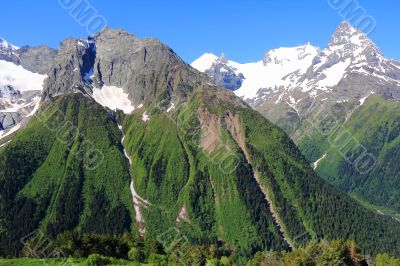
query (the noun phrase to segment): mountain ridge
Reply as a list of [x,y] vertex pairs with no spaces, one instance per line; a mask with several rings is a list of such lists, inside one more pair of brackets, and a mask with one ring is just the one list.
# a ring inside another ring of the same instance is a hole
[[[284,98],[292,97],[297,101],[301,100],[297,94],[301,94],[302,97],[309,96],[303,92],[308,92],[311,97],[318,98],[318,94],[324,95],[324,90],[335,90],[335,88],[341,80],[352,74],[357,75],[369,74],[383,82],[392,82],[396,87],[400,84],[398,80],[400,67],[400,63],[396,61],[384,57],[379,49],[364,33],[354,28],[347,22],[344,22],[338,26],[329,43],[325,49],[321,49],[308,44],[301,46],[289,48],[284,47],[268,51],[265,55],[263,61],[263,65],[266,66],[271,63],[284,65],[285,70],[289,73],[280,72],[276,73],[272,72],[266,68],[254,77],[248,76],[253,79],[257,78],[262,80],[264,74],[270,79],[277,79],[273,83],[264,80],[261,84],[254,84],[250,87],[239,88],[236,92],[237,95],[245,99],[256,108],[260,107],[266,99],[274,100],[274,102],[280,101]],[[216,60],[216,56],[210,54],[206,54],[191,64],[200,71],[206,72]],[[297,72],[302,69],[296,65],[293,70],[287,70],[290,66],[287,62],[298,60],[309,54],[313,57],[311,61],[303,61],[303,71]],[[241,66],[242,68],[247,64],[241,64],[228,60],[229,64],[233,69],[237,69],[236,74],[242,73]],[[304,47],[310,47],[310,52],[305,52],[305,50],[300,50]],[[342,73],[346,68],[350,71]],[[328,81],[327,77],[333,79]],[[273,76],[277,75],[278,79]]]
[[[217,86],[205,75],[187,65],[168,47],[153,41],[139,40],[123,31],[108,29],[88,40],[67,39],[63,42],[44,86],[41,105],[34,117],[12,137],[11,141],[0,149],[0,227],[4,233],[0,235],[0,256],[16,256],[21,254],[20,237],[38,229],[53,238],[65,232],[120,235],[125,233],[154,240],[172,228],[178,228],[193,244],[210,244],[222,241],[239,250],[240,255],[248,257],[260,250],[290,250],[290,246],[301,246],[313,239],[353,238],[367,251],[373,254],[384,251],[394,254],[400,250],[400,225],[390,217],[377,214],[359,205],[356,201],[323,180],[314,172],[306,159],[287,135],[232,92]],[[106,107],[94,98],[94,90],[117,90],[122,89],[122,96],[130,100],[135,109],[126,111]]]
[[[283,72],[276,73],[267,71],[267,67],[263,66],[264,72],[260,72],[254,77],[244,75],[244,79],[249,78],[255,79],[260,76],[259,80],[271,79],[249,90],[244,86],[234,91],[236,95],[240,96],[254,108],[289,134],[305,155],[310,164],[314,166],[324,179],[335,184],[340,183],[343,190],[354,194],[354,190],[361,191],[357,196],[361,203],[366,203],[377,206],[377,211],[390,208],[397,218],[398,209],[392,199],[397,196],[390,189],[380,191],[380,199],[371,196],[371,191],[375,191],[371,185],[365,185],[359,180],[376,183],[376,171],[385,172],[384,176],[393,183],[394,187],[398,188],[395,173],[387,175],[389,167],[396,167],[394,164],[383,166],[380,157],[386,154],[385,145],[380,145],[378,150],[369,144],[376,141],[370,134],[364,134],[363,138],[354,130],[347,131],[347,121],[353,121],[360,118],[357,113],[370,98],[374,98],[373,94],[382,97],[382,101],[395,102],[400,100],[400,62],[385,57],[379,48],[361,31],[352,27],[348,22],[343,22],[338,26],[326,48],[322,49],[315,48],[316,55],[305,66],[281,78]],[[334,169],[328,162],[333,159],[335,167],[339,167],[337,153],[341,154],[340,147],[350,152],[360,149],[366,150],[365,154],[378,163],[371,173],[364,173],[362,178],[355,172],[354,157],[351,163],[345,162],[348,157],[347,153],[342,155],[341,169]],[[390,126],[375,123],[370,125],[370,131],[379,135],[378,130],[390,130]],[[280,60],[275,55],[270,58],[265,57],[267,63],[281,64],[286,68],[287,62]],[[203,67],[199,69],[207,73],[207,65],[211,60],[218,61],[209,55],[200,61]],[[240,64],[228,60],[228,67],[236,68],[238,73],[242,70]],[[378,120],[380,114],[382,121],[394,122],[385,116],[385,111],[373,116]],[[349,137],[338,140],[334,139],[335,131],[339,131]],[[301,57],[299,53],[294,52],[294,61]],[[282,58],[289,58],[290,52],[287,51]],[[364,121],[355,121],[355,125],[360,125]],[[360,185],[358,189],[352,187],[356,183]],[[274,55],[275,49],[266,54]],[[375,104],[385,106],[379,100]],[[352,184],[350,190],[344,184]],[[198,67],[199,61],[194,63],[194,67]],[[275,79],[268,77],[274,75],[279,78]],[[345,176],[344,180],[337,181],[343,177],[339,173]],[[290,50],[297,51],[295,47]],[[348,170],[352,167],[353,171]]]

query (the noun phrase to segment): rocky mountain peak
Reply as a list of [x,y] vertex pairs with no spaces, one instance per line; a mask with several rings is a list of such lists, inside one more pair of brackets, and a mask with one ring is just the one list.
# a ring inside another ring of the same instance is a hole
[[220,57],[217,59],[219,63],[226,64],[228,63],[228,59],[226,57],[224,53],[222,53]]
[[344,21],[337,27],[335,32],[332,37],[332,41],[335,42],[337,42],[341,40],[346,40],[346,39],[351,37],[356,34],[361,33],[362,32],[358,30],[352,26],[349,22],[345,21]]
[[10,43],[4,39],[0,37],[0,60],[2,60],[13,63],[17,65],[20,65],[24,68],[32,72],[43,74],[46,74],[50,67],[58,51],[45,45],[41,45],[34,47],[26,46],[18,47]]
[[333,51],[338,50],[344,51],[350,54],[350,52],[353,56],[357,56],[361,53],[366,51],[369,55],[373,53],[376,54],[381,54],[379,48],[369,39],[367,35],[360,30],[355,28],[348,22],[342,22],[337,28],[335,32],[332,36],[327,48],[328,49]]
[[238,69],[231,65],[231,63],[226,57],[223,52],[220,57],[214,60],[209,68],[205,70],[205,73],[214,80],[217,85],[224,87],[230,90],[234,91],[241,87],[244,79],[245,79],[244,75],[238,71]]
[[[328,81],[326,77],[331,76],[344,77],[347,72],[351,72],[361,74],[376,72],[386,72],[382,70],[390,68],[388,65],[388,61],[383,55],[380,50],[368,37],[365,33],[355,28],[349,22],[342,22],[337,28],[332,37],[330,42],[327,47],[320,52],[317,57],[314,58],[312,66],[308,70],[306,79],[311,80],[309,79],[323,80]],[[333,85],[337,85],[337,82],[333,83],[329,83],[328,87],[332,87]],[[333,71],[336,68],[341,71]],[[330,69],[333,73],[328,73]],[[340,81],[339,77],[336,81]],[[312,84],[313,89],[315,84]],[[325,88],[326,83],[322,88]]]
[[11,44],[4,39],[2,38],[0,38],[0,50],[17,50],[20,48],[16,46]]
[[6,41],[5,39],[1,38],[0,39],[0,60],[3,60],[15,63],[18,63],[19,60],[17,55],[16,52],[18,49],[19,48],[15,46]]
[[133,105],[142,105],[157,100],[155,96],[170,97],[185,97],[193,90],[200,86],[204,80],[208,80],[207,76],[192,75],[193,70],[170,48],[154,38],[139,38],[121,29],[114,29],[106,28],[86,40],[82,39],[66,39],[61,45],[60,50],[45,83],[42,98],[49,99],[55,96],[77,90],[89,92],[94,89],[98,90],[105,86],[112,86],[123,90],[128,96]]

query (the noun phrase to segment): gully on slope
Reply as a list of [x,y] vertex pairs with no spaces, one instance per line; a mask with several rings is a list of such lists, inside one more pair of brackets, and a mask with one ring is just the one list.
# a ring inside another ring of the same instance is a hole
[[[145,223],[143,215],[141,211],[140,207],[148,208],[148,206],[152,204],[148,202],[148,201],[140,197],[135,190],[133,180],[131,180],[130,187],[131,194],[132,196],[135,213],[136,222],[137,224],[140,235],[143,236],[146,232],[145,226],[144,223]],[[125,157],[128,159],[129,163],[129,172],[132,179],[130,168],[132,164],[132,160],[128,153],[123,145],[125,139],[125,135],[123,131],[123,127],[119,124],[118,123],[118,127],[122,134],[121,144],[122,144]]]

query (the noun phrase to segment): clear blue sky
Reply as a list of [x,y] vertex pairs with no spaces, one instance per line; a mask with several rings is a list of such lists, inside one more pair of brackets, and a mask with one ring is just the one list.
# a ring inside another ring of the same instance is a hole
[[[309,42],[320,47],[325,47],[336,27],[344,18],[328,4],[345,0],[228,0],[201,0],[197,1],[181,0],[105,1],[85,0],[97,9],[98,13],[106,18],[108,26],[112,28],[122,28],[140,37],[157,37],[172,48],[189,63],[207,51],[218,55],[224,52],[228,58],[241,62],[260,60],[265,52],[271,48],[300,45]],[[67,37],[87,37],[86,30],[78,24],[68,12],[61,7],[58,0],[14,0],[2,2],[2,24],[0,36],[19,46],[45,44],[57,48],[60,41]],[[400,0],[356,0],[376,21],[376,30],[369,36],[379,46],[386,56],[400,60]],[[78,0],[59,0],[69,2]]]

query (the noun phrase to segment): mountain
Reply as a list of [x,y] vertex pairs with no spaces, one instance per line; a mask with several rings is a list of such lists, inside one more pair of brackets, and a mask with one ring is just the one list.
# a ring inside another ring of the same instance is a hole
[[21,65],[25,69],[31,72],[42,74],[46,74],[53,63],[53,61],[58,51],[56,50],[44,45],[33,47],[28,46],[18,47],[9,43],[5,39],[0,38],[0,60],[11,62],[17,65]]
[[[6,129],[16,124],[20,121],[22,116],[27,116],[35,109],[35,105],[39,102],[41,88],[45,75],[30,72],[23,68],[12,63],[0,60],[0,117],[4,114],[4,119],[0,121],[0,130]],[[12,118],[14,114],[18,118],[12,119]]]
[[228,61],[224,55],[218,58],[211,54],[205,54],[200,58],[192,63],[193,67],[201,71],[202,71],[214,80],[216,84],[230,90],[234,91],[240,88],[243,84],[244,77],[243,74],[238,71],[238,69],[232,66],[232,62]]
[[2,38],[0,38],[0,58],[1,60],[12,61],[13,59],[15,60],[17,59],[17,55],[16,50],[18,50],[20,48],[16,46],[7,42],[7,41]]
[[[133,104],[137,106],[146,102],[157,100],[157,97],[170,98],[175,94],[183,97],[200,83],[207,79],[205,75],[194,75],[195,71],[187,66],[171,49],[155,39],[140,39],[121,30],[117,31],[107,29],[94,36],[97,45],[83,41],[78,42],[73,39],[67,39],[61,44],[60,51],[55,60],[60,67],[54,67],[44,84],[43,93],[43,98],[53,97],[67,91],[71,91],[71,87],[83,80],[95,88],[99,88],[104,85],[124,88]],[[180,89],[188,86],[188,91]]]
[[57,52],[53,49],[46,46],[31,47],[25,46],[21,48],[15,46],[0,38],[0,139],[14,132],[26,118],[28,118],[34,114],[38,107],[43,82]]
[[207,73],[214,71],[220,70],[220,74],[223,75],[232,71],[237,75],[242,75],[242,85],[235,90],[236,95],[255,103],[261,101],[265,97],[256,98],[260,89],[272,92],[277,90],[280,86],[286,86],[294,81],[295,76],[300,77],[305,74],[314,57],[318,54],[318,49],[309,44],[301,46],[290,48],[281,48],[272,50],[266,53],[264,59],[258,62],[254,63],[241,64],[233,61],[228,60],[223,56],[219,58],[211,54],[206,54],[193,62],[192,66],[200,71]]
[[[308,44],[300,47],[274,49],[266,53],[263,60],[256,63],[241,64],[228,60],[228,65],[244,76],[243,84],[239,89],[235,90],[235,94],[241,97],[263,114],[274,122],[278,122],[284,118],[288,118],[297,122],[289,128],[284,129],[291,135],[300,125],[300,120],[308,116],[310,104],[321,104],[326,101],[330,107],[338,102],[357,100],[361,99],[370,94],[371,91],[398,99],[398,95],[400,63],[384,57],[374,43],[362,32],[353,28],[349,23],[343,22],[337,29],[327,47],[321,50]],[[207,72],[217,60],[208,54],[193,62],[192,66],[203,72]],[[274,113],[278,113],[278,117],[274,117]]]
[[[347,120],[343,125],[341,129],[337,131],[333,137],[339,139],[347,133],[351,133],[359,142],[360,146],[356,149],[349,149],[353,145],[346,145],[349,147],[326,147],[327,140],[322,138],[317,134],[312,134],[302,142],[303,149],[309,157],[319,157],[319,153],[313,154],[312,149],[324,152],[323,156],[314,167],[319,174],[356,198],[369,205],[380,212],[386,212],[393,215],[398,219],[398,214],[400,210],[400,196],[398,192],[400,185],[400,177],[397,170],[399,157],[398,152],[400,150],[399,141],[400,102],[386,99],[379,95],[375,94],[367,98],[363,103]],[[358,163],[354,163],[355,158],[360,158],[362,151],[361,146],[367,150],[374,165],[369,164],[365,169],[368,173],[355,169],[354,165],[358,166]],[[349,152],[349,156],[341,156],[344,150]],[[312,146],[310,139],[312,139]]]
[[[363,142],[374,142],[371,135],[354,134],[346,138],[331,140],[337,128],[347,128],[346,122],[352,120],[357,124],[365,122],[359,117],[354,117],[360,107],[370,95],[374,94],[382,96],[384,101],[390,101],[389,106],[400,99],[400,63],[384,56],[377,46],[362,32],[354,28],[347,21],[339,25],[326,48],[322,49],[316,48],[309,45],[309,49],[300,49],[300,47],[275,49],[267,53],[263,62],[259,61],[260,70],[253,69],[251,74],[246,74],[242,68],[248,64],[240,64],[230,61],[229,65],[238,69],[237,73],[244,73],[244,81],[242,87],[235,90],[235,94],[241,97],[255,109],[287,132],[299,147],[309,162],[314,164],[321,159],[328,161],[328,157],[324,157],[329,151],[336,150],[349,146],[349,137],[358,136],[352,142],[353,149],[360,148]],[[341,187],[353,195],[353,191],[368,190],[368,193],[357,194],[360,201],[398,211],[394,198],[393,192],[381,190],[381,199],[369,196],[374,190],[352,175],[341,176],[339,168],[332,168],[331,164],[328,170],[324,171],[320,170],[322,166],[316,169],[323,177],[337,186],[337,179],[343,179]],[[382,155],[387,153],[385,146],[373,147],[366,145],[370,148],[364,153],[379,161]],[[370,131],[388,130],[390,129],[375,123],[368,126]],[[374,179],[377,174],[369,173],[362,173],[362,180]],[[385,172],[387,167],[378,162],[374,171]],[[397,176],[392,173],[389,179],[393,181],[394,189],[400,188],[397,184]],[[355,158],[350,162],[345,154],[340,156],[355,169]],[[375,120],[388,121],[383,112],[379,113]],[[199,68],[194,62],[193,66],[207,73],[207,64],[205,59],[203,63],[204,70]],[[276,65],[274,69],[268,69],[271,64]],[[346,187],[349,182],[353,184],[352,188]],[[341,130],[343,135],[349,132]],[[208,56],[209,61],[215,60]],[[252,86],[245,86],[246,82]],[[350,146],[345,149],[351,150]],[[335,167],[340,167],[335,163]]]
[[303,245],[312,239],[355,239],[367,253],[387,252],[393,254],[400,252],[400,224],[389,216],[381,215],[362,206],[353,199],[319,177],[289,137],[233,93],[217,86],[208,77],[189,66],[171,49],[155,39],[140,39],[122,30],[107,29],[85,40],[71,38],[64,40],[44,82],[38,111],[0,149],[0,256],[7,257],[21,254],[21,238],[38,229],[46,236],[54,237],[67,231],[113,235],[121,235],[126,232],[152,240],[158,240],[173,230],[178,230],[190,243],[205,244],[224,242],[245,257],[262,250],[286,250]]

